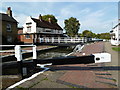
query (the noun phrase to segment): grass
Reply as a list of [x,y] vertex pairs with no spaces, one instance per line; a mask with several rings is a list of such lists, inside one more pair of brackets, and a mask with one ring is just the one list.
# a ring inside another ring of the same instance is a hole
[[115,51],[120,51],[120,47],[113,47],[111,48]]

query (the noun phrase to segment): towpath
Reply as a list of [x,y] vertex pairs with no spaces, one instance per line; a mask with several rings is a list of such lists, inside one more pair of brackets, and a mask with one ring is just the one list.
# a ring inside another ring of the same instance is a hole
[[[49,71],[47,71],[44,73],[39,75],[35,78],[29,81],[27,81],[20,85],[15,88],[111,88],[118,88],[116,79],[114,79],[113,75],[107,70],[101,67],[106,64],[102,63],[99,63],[101,64],[83,64],[69,65],[51,66]],[[92,54],[93,53],[97,53],[104,52],[105,50],[105,43],[103,42],[99,42],[97,43],[93,43],[85,46],[82,52],[78,52],[73,55],[81,56],[83,54],[81,53],[86,53],[86,55]]]

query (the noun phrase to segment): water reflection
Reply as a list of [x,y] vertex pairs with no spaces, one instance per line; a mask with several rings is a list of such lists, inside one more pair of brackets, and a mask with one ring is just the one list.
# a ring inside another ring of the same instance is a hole
[[64,56],[70,53],[70,51],[71,53],[73,49],[69,47],[66,47],[62,48],[64,47],[60,47],[58,48],[46,51],[41,52],[38,54],[38,58],[41,59],[48,58],[59,57]]

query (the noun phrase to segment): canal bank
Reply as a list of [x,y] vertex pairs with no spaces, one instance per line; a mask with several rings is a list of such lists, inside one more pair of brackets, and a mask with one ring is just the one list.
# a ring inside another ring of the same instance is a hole
[[[2,71],[2,76],[0,76],[0,80],[2,80],[1,87],[0,88],[6,88],[11,85],[20,81],[21,80],[22,80],[21,74],[17,73],[20,72],[16,69],[18,68],[14,68],[10,67],[10,68],[3,70]],[[3,50],[4,52],[5,53],[1,53],[1,58],[2,62],[17,61],[17,59],[16,59],[14,54],[14,50],[9,50],[11,49],[7,50]],[[27,57],[31,57],[32,55],[32,48],[30,47],[25,47],[21,49],[25,51],[23,52],[22,54],[24,60],[26,58],[28,61]],[[38,46],[37,48],[37,52],[40,52],[50,50],[57,48],[59,47],[55,46],[46,46],[48,45],[45,46],[41,45],[43,46]],[[28,52],[25,50],[29,50],[29,52]],[[37,72],[39,72],[38,70]]]
[[[41,48],[41,46],[37,47],[38,58],[40,59],[44,58],[48,58],[59,57],[63,56],[71,52],[73,50],[68,47],[61,47],[53,46],[55,47],[51,46],[48,47],[47,45],[47,49],[45,46],[45,48]],[[16,75],[18,71],[17,71],[15,67],[15,70],[12,70],[12,68],[9,68],[9,70],[7,69],[8,70],[3,70],[3,73],[4,75],[0,77],[1,79],[2,77],[3,82],[2,80],[3,83],[2,84],[3,88],[5,88],[11,85],[12,84],[13,84],[21,80],[22,79],[20,75]],[[32,49],[33,48],[23,48],[22,50],[25,50],[23,51],[28,50],[30,51],[30,49],[31,51],[31,52],[26,53],[24,52],[23,56],[22,54],[23,58],[27,58],[24,56],[28,56],[26,57],[31,56],[32,56],[32,51],[31,49]],[[7,55],[6,58],[7,62],[9,58],[8,57]],[[14,55],[12,56],[12,54],[10,58],[13,59]],[[40,70],[36,72],[38,72],[41,70],[39,69]]]
[[[116,82],[110,73],[102,67],[100,67],[104,64],[100,63],[102,64],[81,64],[69,65],[60,65],[49,66],[50,70],[47,71],[30,80],[25,82],[21,84],[14,88],[23,88],[21,89],[28,88],[28,89],[35,88],[109,88],[114,89],[112,88],[117,88]],[[88,53],[84,51],[86,51],[90,50],[91,53],[99,52],[99,53],[104,51],[104,42],[100,42],[100,43],[89,44],[88,47],[84,48],[83,49],[84,53]],[[94,50],[90,47],[94,46]],[[78,52],[77,55],[82,53],[80,52]],[[87,49],[89,50],[84,50]]]

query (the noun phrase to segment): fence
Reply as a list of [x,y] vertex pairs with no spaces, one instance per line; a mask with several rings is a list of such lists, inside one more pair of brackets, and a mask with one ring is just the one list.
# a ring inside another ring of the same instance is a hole
[[[6,51],[7,50],[3,51],[0,51],[1,52],[15,52],[15,56],[17,59],[17,61],[11,61],[2,63],[2,67],[0,68],[4,69],[1,71],[6,71],[6,72],[3,72],[3,75],[5,73],[6,75],[6,73],[9,68],[9,70],[12,69],[17,69],[17,72],[12,72],[16,74],[17,73],[21,75],[23,79],[24,78],[26,78],[24,77],[28,75],[27,73],[31,73],[29,75],[32,75],[33,73],[32,69],[33,71],[35,67],[34,63],[28,60],[26,61],[23,60],[22,56],[22,52],[31,51],[29,50],[22,50],[21,46],[22,47],[33,47],[31,52],[33,52],[33,60],[36,59],[37,59],[36,45],[0,45],[0,47],[14,47],[14,50],[10,50]],[[29,69],[29,70],[26,69],[30,68]]]
[[15,52],[15,56],[17,59],[17,61],[21,61],[22,59],[22,51],[30,51],[28,50],[22,50],[21,47],[34,47],[32,48],[33,54],[33,59],[37,59],[36,46],[37,45],[0,45],[0,47],[14,47],[14,50],[0,51],[1,52]]
[[38,41],[36,37],[35,39],[35,42],[42,43],[76,43],[83,42],[81,43],[87,42],[87,39],[84,37],[79,38],[69,37],[70,38],[62,37],[57,37],[59,38],[55,37],[46,37],[42,38],[38,38]]

